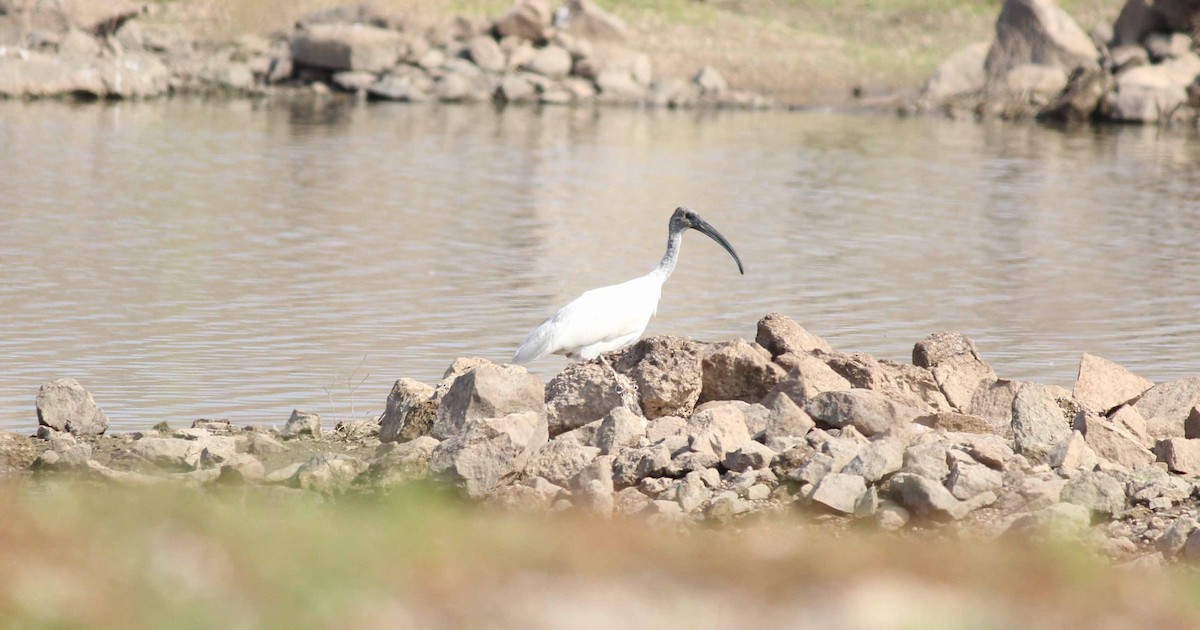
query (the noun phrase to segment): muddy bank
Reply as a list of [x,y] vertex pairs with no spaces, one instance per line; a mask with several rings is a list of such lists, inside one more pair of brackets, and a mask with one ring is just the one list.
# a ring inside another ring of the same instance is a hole
[[175,8],[171,5],[137,5],[127,1],[60,3],[12,0],[0,3],[0,97],[19,98],[150,99],[180,94],[325,98],[342,94],[370,100],[413,102],[483,102],[570,105],[612,104],[675,107],[768,107],[770,99],[730,86],[717,68],[703,65],[687,76],[660,76],[651,57],[638,51],[623,22],[588,0],[574,0],[556,8],[541,0],[523,0],[495,19],[453,17],[428,30],[412,26],[403,18],[362,2],[298,16],[290,31],[240,37],[230,43],[206,41],[179,24],[153,19]]
[[573,511],[670,523],[723,522],[786,514],[833,524],[907,533],[956,532],[985,537],[1040,536],[1050,532],[1077,537],[1114,560],[1159,563],[1178,558],[1200,560],[1197,487],[1200,461],[1200,376],[1156,385],[1103,358],[1083,354],[1073,390],[998,377],[970,340],[957,333],[935,333],[915,344],[912,363],[898,363],[835,350],[786,316],[772,313],[759,322],[756,341],[701,342],[679,337],[651,337],[611,357],[614,371],[595,363],[575,363],[545,383],[520,367],[459,358],[436,385],[398,379],[379,419],[340,423],[331,430],[317,416],[297,411],[279,428],[233,426],[221,420],[197,420],[191,427],[108,435],[103,410],[70,378],[44,385],[37,401],[40,425],[36,436],[0,436],[0,467],[11,480],[69,475],[122,485],[182,484],[202,489],[223,484],[253,484],[284,494],[315,492],[331,498],[382,493],[420,481],[453,489],[470,500],[538,513]]

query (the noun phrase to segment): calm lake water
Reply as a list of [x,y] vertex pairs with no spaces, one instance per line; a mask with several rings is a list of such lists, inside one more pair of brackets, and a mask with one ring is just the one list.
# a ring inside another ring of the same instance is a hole
[[[396,377],[436,381],[454,357],[474,355],[505,361],[526,332],[581,291],[647,273],[663,254],[668,216],[677,205],[690,205],[724,233],[746,261],[746,276],[716,244],[691,232],[648,334],[684,334],[707,340],[754,336],[756,320],[769,311],[783,311],[839,348],[907,361],[914,342],[933,331],[952,329],[968,333],[1001,376],[1070,385],[1081,351],[1104,355],[1156,381],[1200,374],[1200,141],[1193,132],[1135,128],[1064,131],[1029,126],[823,113],[680,112],[375,105],[336,108],[173,101],[143,104],[0,103],[0,428],[29,432],[36,424],[34,400],[41,382],[70,375],[90,389],[118,429],[142,428],[163,420],[182,427],[201,417],[281,425],[294,407],[319,412],[329,421],[379,412]],[[533,366],[545,378],[565,365],[556,357]]]

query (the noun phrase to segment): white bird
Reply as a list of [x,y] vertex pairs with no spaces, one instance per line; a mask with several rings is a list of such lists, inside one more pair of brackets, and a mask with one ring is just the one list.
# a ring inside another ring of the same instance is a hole
[[736,260],[740,274],[744,274],[742,262],[730,244],[717,230],[689,208],[679,206],[670,218],[666,253],[657,267],[648,274],[623,283],[587,291],[561,309],[531,332],[520,345],[513,358],[513,363],[526,363],[551,354],[560,354],[572,358],[590,360],[631,345],[641,336],[657,309],[663,284],[674,270],[679,256],[683,232],[690,228],[704,233],[721,245]]

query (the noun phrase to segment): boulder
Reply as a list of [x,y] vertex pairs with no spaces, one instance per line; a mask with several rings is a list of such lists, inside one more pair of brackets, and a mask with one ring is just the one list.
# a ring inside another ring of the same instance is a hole
[[725,79],[716,69],[709,65],[705,65],[693,76],[692,81],[699,89],[701,96],[717,97],[722,95],[728,91],[729,87]]
[[648,423],[646,419],[624,407],[616,407],[607,415],[603,418],[596,434],[596,442],[601,454],[613,454],[622,449],[636,445],[640,438],[646,436]]
[[727,454],[738,449],[751,439],[742,413],[736,406],[727,404],[710,407],[695,413],[689,420],[685,430],[689,438],[689,446],[692,451],[712,455],[715,462],[724,459]]
[[[1142,446],[1153,447],[1154,439],[1150,437],[1145,420],[1135,407],[1128,405],[1121,405],[1108,416],[1110,420],[1136,438]],[[1200,437],[1200,435],[1190,436],[1185,434],[1185,437]]]
[[1194,27],[1200,7],[1195,0],[1126,0],[1113,26],[1113,46],[1130,45],[1140,45],[1147,36],[1153,33],[1188,32]]
[[369,1],[343,4],[328,9],[313,11],[304,14],[297,19],[295,25],[301,29],[320,24],[362,24],[397,30],[403,29],[403,21],[397,17],[385,14]]
[[459,432],[439,444],[433,451],[429,464],[431,473],[451,480],[462,485],[471,498],[481,498],[494,489],[505,479],[521,471],[534,451],[547,442],[548,436],[545,415],[534,411],[524,411],[509,414],[501,417],[474,419]]
[[144,5],[125,0],[94,0],[58,3],[70,23],[94,36],[105,37],[116,32],[126,22],[143,13]]
[[642,480],[648,477],[660,477],[671,464],[671,454],[668,449],[661,445],[625,449],[612,458],[612,479],[616,487],[624,487],[636,485]]
[[1133,406],[1146,420],[1148,433],[1154,438],[1184,436],[1184,424],[1192,409],[1200,404],[1200,377],[1189,377],[1156,385],[1145,392]]
[[1086,70],[1078,69],[1069,75],[1065,89],[1037,114],[1040,119],[1074,123],[1083,123],[1092,119],[1105,96],[1112,90],[1112,75],[1105,69]]
[[808,332],[796,322],[789,317],[779,313],[769,313],[758,322],[757,329],[756,342],[776,357],[783,354],[792,353],[798,355],[804,355],[817,351],[828,353],[832,352],[830,345],[823,339]]
[[552,23],[553,13],[547,4],[541,0],[518,0],[514,6],[505,14],[495,21],[493,28],[500,37],[507,37],[511,36],[535,42],[540,42],[549,38],[553,31]]
[[43,384],[39,389],[35,402],[39,425],[48,427],[57,431],[64,431],[76,435],[99,435],[104,433],[110,424],[108,418],[95,402],[91,394],[73,378],[62,378]]
[[1016,537],[1026,537],[1034,535],[1078,536],[1086,532],[1091,523],[1092,515],[1088,507],[1067,503],[1056,503],[1015,519],[1004,533],[1005,536]]
[[651,421],[663,416],[690,417],[699,398],[703,384],[701,366],[701,359],[705,345],[687,338],[668,336],[660,336],[641,340],[631,347],[621,352],[613,361],[614,368],[634,380],[644,416]]
[[292,486],[325,494],[331,494],[343,491],[362,473],[367,470],[368,464],[360,459],[341,453],[326,452],[317,454],[299,466],[289,481]]
[[1143,504],[1148,504],[1152,501],[1162,499],[1174,504],[1184,501],[1190,498],[1194,490],[1193,484],[1189,481],[1171,473],[1163,467],[1151,466],[1130,474],[1126,484],[1126,491],[1130,501]]
[[1059,96],[1067,86],[1069,78],[1067,71],[1058,67],[1028,63],[1018,65],[1007,72],[1004,77],[992,84],[993,92],[997,92],[1018,102],[1026,102],[1038,105],[1046,105]]
[[866,483],[862,477],[855,475],[836,473],[832,473],[823,477],[813,490],[810,499],[813,503],[818,503],[839,512],[846,514],[854,514],[857,503],[866,491]]
[[961,520],[971,511],[972,505],[955,498],[948,489],[939,483],[918,475],[907,473],[898,473],[889,482],[890,491],[899,502],[916,516],[938,520]]
[[772,362],[770,354],[760,347],[739,339],[734,341],[717,344],[702,358],[702,389],[698,402],[736,400],[756,402],[762,399],[787,376],[784,369]]
[[597,362],[576,362],[569,365],[547,383],[545,390],[545,399],[551,436],[555,436],[603,418],[616,408],[622,408],[636,416],[640,415],[637,394],[629,377],[617,374],[611,369]]
[[1099,457],[1086,440],[1080,431],[1073,431],[1070,437],[1063,440],[1056,446],[1050,454],[1048,464],[1054,468],[1068,472],[1080,470],[1093,470],[1099,462]]
[[1190,54],[1158,64],[1136,67],[1117,75],[1115,92],[1111,96],[1108,105],[1108,113],[1111,118],[1119,121],[1149,123],[1168,120],[1175,110],[1188,103],[1188,88],[1200,72],[1200,56]]
[[969,407],[974,393],[982,384],[996,381],[996,375],[992,368],[980,358],[974,342],[959,332],[939,332],[931,335],[916,344],[913,350],[913,362],[916,366],[929,369],[946,399],[955,409],[962,410]]
[[850,382],[818,357],[806,354],[800,355],[789,353],[778,357],[777,362],[789,371],[786,377],[780,381],[768,396],[780,393],[785,394],[800,406],[822,392],[847,390],[852,388]]
[[420,69],[409,67],[401,66],[391,72],[384,74],[367,88],[367,95],[369,100],[376,100],[406,102],[422,102],[427,100],[433,88],[432,80]]
[[901,469],[904,463],[905,446],[899,438],[885,437],[876,440],[861,448],[856,456],[843,468],[841,472],[862,477],[869,483],[874,483]]
[[273,437],[269,435],[261,433],[255,433],[249,439],[247,448],[250,453],[261,455],[279,453],[284,451],[288,448]]
[[688,513],[698,510],[712,496],[713,492],[702,479],[702,473],[695,471],[689,473],[682,479],[678,480],[666,491],[660,495],[663,499],[676,501],[684,513]]
[[1068,480],[1062,491],[1061,501],[1082,506],[1102,515],[1111,516],[1118,514],[1125,509],[1126,496],[1124,485],[1108,473],[1101,471],[1088,471],[1079,474]]
[[429,470],[429,462],[439,441],[426,434],[405,442],[392,442],[383,444],[376,450],[365,477],[372,486],[383,488],[388,488],[427,477]]
[[505,56],[496,40],[489,36],[478,36],[468,41],[466,49],[468,57],[481,69],[490,72],[502,72],[505,68]]
[[997,427],[980,417],[962,413],[952,412],[939,412],[939,413],[923,415],[914,419],[913,423],[949,432],[958,432],[984,434],[1000,433]]
[[407,378],[401,378],[395,382],[388,396],[385,412],[380,420],[379,438],[381,442],[407,441],[429,434],[437,415],[438,403],[434,396],[434,388],[418,381]]
[[281,437],[287,439],[298,438],[302,436],[307,436],[316,439],[320,439],[322,435],[321,419],[320,415],[306,412],[299,410],[293,410],[289,418],[280,432]]
[[864,435],[872,436],[910,422],[920,413],[916,410],[896,403],[878,392],[864,389],[853,389],[844,391],[826,392],[815,397],[805,406],[805,410],[818,424],[838,428],[853,426]]
[[984,64],[985,72],[989,82],[1002,81],[1011,70],[1023,64],[1033,64],[1061,69],[1064,75],[1080,66],[1089,69],[1098,67],[1100,54],[1088,35],[1052,0],[1006,0],[996,23],[994,40]]
[[591,39],[605,39],[616,40],[625,39],[629,29],[621,19],[597,6],[592,0],[568,0],[564,3],[569,11],[569,19],[565,27],[572,33]]
[[398,32],[369,25],[334,23],[330,24],[314,24],[296,32],[290,41],[293,64],[318,68],[330,71],[359,71],[379,73],[391,68],[398,63],[403,47],[402,35]]
[[467,371],[456,377],[441,401],[431,433],[433,437],[444,440],[460,433],[476,420],[501,417],[528,412],[546,418],[545,388],[539,379],[520,366],[485,363]]
[[160,467],[179,469],[190,469],[191,467],[188,463],[189,456],[193,453],[194,441],[176,438],[166,438],[146,437],[133,442],[130,448],[132,454]]
[[950,474],[945,484],[947,488],[955,498],[965,501],[987,492],[997,492],[1003,487],[1003,474],[981,464],[961,461],[955,461],[951,466]]
[[917,366],[876,359],[867,353],[831,354],[824,357],[831,368],[848,380],[853,387],[874,390],[896,402],[920,411],[934,412],[951,410],[951,406],[945,397],[930,370]]
[[784,444],[787,440],[803,438],[815,425],[815,421],[787,395],[781,394],[776,394],[764,399],[764,405],[768,411],[766,425],[763,430],[761,439],[769,446]]
[[986,83],[984,65],[991,43],[987,42],[976,42],[959,50],[941,62],[921,88],[921,97],[930,102],[939,103],[952,99],[982,93]]
[[1200,473],[1200,439],[1176,438],[1161,439],[1154,448],[1158,461],[1164,462],[1172,472],[1195,475]]
[[637,83],[628,72],[616,70],[603,70],[597,76],[595,82],[598,89],[598,100],[610,103],[637,103],[645,99],[647,95],[646,89]]
[[950,471],[948,461],[949,450],[945,442],[934,440],[919,441],[909,445],[904,451],[901,472],[918,475],[924,478],[941,482],[948,477]]
[[752,440],[746,442],[737,449],[726,454],[723,463],[726,469],[738,472],[743,472],[749,470],[758,470],[768,468],[775,456],[775,451],[758,442]]
[[557,80],[564,78],[570,73],[572,66],[572,59],[570,53],[562,47],[550,45],[538,50],[525,67],[529,71],[548,78]]
[[1019,390],[1012,404],[1012,427],[1017,453],[1023,455],[1033,463],[1049,463],[1051,453],[1058,444],[1071,436],[1071,427],[1066,421],[1052,389],[1044,385],[1033,383],[1027,383]]
[[[1182,552],[1195,531],[1200,530],[1200,525],[1193,516],[1184,515],[1174,521],[1155,542],[1155,548],[1167,556],[1175,556]],[[1200,538],[1194,545],[1194,552],[1200,552]]]
[[1004,470],[1007,464],[1015,455],[1011,447],[1003,438],[993,435],[966,435],[959,437],[959,442],[969,455],[975,460],[996,470]]
[[981,384],[974,394],[966,412],[972,415],[982,418],[1001,435],[1010,435],[1013,417],[1012,410],[1014,401],[1019,390],[1024,386],[1023,382],[1004,379],[999,379],[989,384]]
[[524,469],[525,478],[542,478],[557,485],[565,487],[590,463],[601,454],[600,449],[571,442],[556,439],[548,442],[534,451]]
[[1075,419],[1075,426],[1084,433],[1087,443],[1100,457],[1130,470],[1137,470],[1151,465],[1155,460],[1154,454],[1134,435],[1118,424],[1107,419],[1081,410]]

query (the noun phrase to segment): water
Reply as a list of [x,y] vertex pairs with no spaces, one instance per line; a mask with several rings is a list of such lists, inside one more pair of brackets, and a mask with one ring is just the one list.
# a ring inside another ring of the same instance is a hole
[[[757,318],[781,310],[840,348],[906,361],[913,343],[932,331],[954,329],[970,335],[1001,376],[1070,385],[1083,350],[1108,357],[1156,381],[1200,374],[1200,250],[1200,143],[1193,132],[1135,128],[1063,131],[1028,126],[820,113],[716,113],[463,107],[431,108],[397,105],[324,108],[174,101],[112,105],[0,102],[0,429],[27,431],[36,425],[33,401],[41,382],[70,375],[90,389],[118,429],[143,428],[163,419],[178,427],[202,416],[279,425],[297,407],[334,419],[380,412],[393,379],[406,375],[431,383],[457,355],[506,360],[526,332],[581,291],[646,273],[661,256],[670,211],[689,204],[730,238],[748,267],[744,277],[717,244],[691,232],[648,334],[674,333],[710,340],[754,336]],[[546,378],[565,364],[556,357],[534,366]]]

